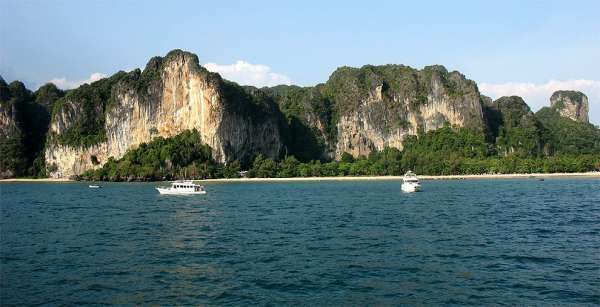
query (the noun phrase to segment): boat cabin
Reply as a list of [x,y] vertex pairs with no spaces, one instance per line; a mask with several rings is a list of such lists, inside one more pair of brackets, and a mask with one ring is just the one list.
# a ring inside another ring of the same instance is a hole
[[173,183],[172,184],[172,188],[180,190],[180,189],[187,190],[191,190],[197,192],[201,191],[203,190],[202,186],[194,184],[190,182],[175,182]]

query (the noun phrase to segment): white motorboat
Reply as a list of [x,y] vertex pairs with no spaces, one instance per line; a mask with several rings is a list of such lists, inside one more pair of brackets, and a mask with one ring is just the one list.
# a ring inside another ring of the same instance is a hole
[[101,188],[101,186],[97,185],[89,185],[89,188],[98,189],[96,188]]
[[413,172],[409,170],[404,176],[403,178],[403,182],[401,186],[402,191],[407,192],[416,192],[421,191],[421,186],[417,177]]
[[170,187],[156,187],[160,194],[167,195],[188,195],[203,194],[207,194],[203,186],[195,184],[190,180],[180,180],[172,182]]

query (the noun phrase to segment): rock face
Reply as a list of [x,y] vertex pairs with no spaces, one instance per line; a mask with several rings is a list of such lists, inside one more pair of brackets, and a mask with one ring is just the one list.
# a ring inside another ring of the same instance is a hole
[[9,87],[4,80],[0,76],[0,137],[7,138],[16,135],[20,133],[20,129],[18,125],[17,112],[18,114],[17,105],[9,101],[12,95]]
[[238,160],[247,161],[257,154],[276,159],[282,154],[291,154],[305,161],[313,159],[338,159],[346,152],[358,157],[389,147],[401,148],[406,136],[437,129],[447,125],[485,131],[481,98],[475,83],[457,72],[448,72],[443,66],[430,66],[420,70],[401,65],[367,66],[360,68],[343,67],[335,71],[326,83],[312,87],[282,86],[260,89],[244,87],[221,79],[218,74],[210,73],[200,66],[195,55],[177,50],[171,52],[164,58],[152,58],[143,71],[122,72],[93,84],[83,86],[64,97],[53,115],[45,156],[53,177],[69,177],[100,166],[111,157],[118,159],[131,149],[158,136],[171,137],[189,129],[198,129],[203,141],[213,149],[213,157],[220,162]]
[[17,173],[17,169],[22,163],[17,155],[22,155],[22,151],[21,141],[23,132],[19,124],[17,104],[11,101],[11,91],[9,87],[1,77],[0,80],[0,160],[0,179],[13,177]]
[[[359,68],[343,67],[338,69],[332,74],[327,82],[314,87],[280,86],[266,90],[272,94],[289,121],[293,153],[298,157],[339,159],[343,153],[348,153],[355,157],[368,155],[372,152],[382,150],[386,147],[403,148],[403,142],[406,136],[437,129],[446,125],[469,128],[484,132],[485,128],[482,110],[482,100],[475,83],[457,72],[449,72],[442,66],[430,66],[420,70],[401,65],[367,66]],[[313,132],[314,139],[303,137],[308,132]],[[298,146],[303,149],[298,156]]]
[[17,176],[43,176],[43,162],[40,155],[43,148],[50,118],[49,111],[54,103],[63,93],[54,86],[50,84],[42,86],[34,93],[26,89],[23,83],[16,81],[7,84],[0,76],[0,178],[7,178]]
[[[70,177],[101,166],[110,158],[119,159],[129,150],[156,137],[171,137],[191,129],[197,129],[204,143],[212,147],[214,160],[224,163],[238,160],[246,163],[259,154],[275,159],[292,154],[302,161],[317,159],[338,159],[346,152],[357,158],[388,147],[402,149],[406,137],[448,126],[468,129],[487,137],[487,141],[498,149],[500,154],[539,155],[543,146],[540,135],[543,127],[520,97],[504,97],[495,101],[480,94],[475,83],[456,71],[449,72],[442,66],[429,66],[419,70],[403,65],[364,66],[360,68],[342,67],[336,70],[325,83],[313,87],[281,86],[266,88],[243,87],[225,80],[201,67],[195,55],[175,49],[165,56],[152,58],[143,71],[120,72],[110,77],[68,92],[54,108],[44,155],[52,177]],[[552,95],[552,106],[564,116],[587,122],[588,103],[586,96],[578,92],[562,91]]]
[[442,66],[429,66],[419,70],[403,65],[364,66],[360,68],[342,67],[336,70],[325,83],[313,87],[281,86],[259,89],[230,82],[200,66],[196,55],[175,49],[163,57],[152,57],[143,71],[119,72],[109,77],[64,93],[49,83],[32,93],[19,81],[8,84],[0,77],[0,177],[31,176],[70,177],[101,166],[111,159],[120,159],[129,150],[158,137],[170,138],[192,129],[197,130],[202,142],[211,147],[213,159],[224,164],[237,160],[244,168],[259,154],[274,160],[291,154],[301,161],[340,159],[345,152],[357,158],[390,147],[403,149],[407,136],[417,135],[446,126],[469,129],[469,135],[487,142],[487,154],[512,155],[527,157],[560,154],[597,153],[600,147],[599,130],[588,122],[588,99],[583,93],[574,91],[558,91],[551,96],[551,105],[534,114],[521,97],[513,96],[493,100],[480,94],[475,83],[456,71],[449,72]]
[[557,91],[553,93],[550,99],[551,103],[551,107],[555,109],[559,112],[561,116],[569,118],[576,121],[585,122],[589,122],[588,114],[589,112],[589,108],[588,99],[586,95],[578,91]]
[[[248,159],[259,153],[271,158],[278,158],[282,145],[279,134],[281,122],[276,106],[270,99],[252,88],[242,88],[236,84],[225,81],[217,74],[211,73],[199,65],[198,58],[191,53],[175,50],[163,58],[157,57],[150,60],[143,72],[138,70],[113,76],[110,84],[106,84],[108,100],[90,104],[90,96],[69,93],[61,102],[61,108],[53,114],[45,156],[47,165],[51,165],[51,177],[69,177],[100,166],[111,157],[118,159],[130,149],[159,136],[170,137],[190,129],[198,129],[203,141],[213,149],[213,157],[220,162]],[[85,133],[97,136],[90,142],[75,142],[83,129]],[[94,127],[85,127],[88,122],[96,123]]]
[[492,132],[495,138],[495,143],[500,154],[504,155],[515,154],[523,157],[540,155],[542,148],[542,126],[529,107],[520,96],[505,96],[494,101],[486,112],[488,116],[488,125],[492,128]]
[[475,83],[457,72],[448,72],[443,66],[429,66],[420,71],[401,65],[387,65],[383,66],[365,66],[359,69],[346,67],[338,69],[330,78],[324,87],[324,92],[334,103],[334,117],[340,119],[335,123],[337,132],[335,144],[335,157],[339,159],[345,151],[355,156],[368,155],[371,151],[381,150],[387,147],[403,148],[403,141],[406,136],[437,129],[446,125],[469,128],[484,132],[484,124],[480,94]]
[[331,102],[323,93],[323,83],[314,87],[303,87],[282,85],[269,88],[260,89],[272,96],[287,119],[287,130],[282,132],[285,137],[285,147],[286,151],[302,161],[316,160],[321,159],[330,159],[333,155],[332,150],[334,142],[331,137],[335,128],[332,119],[332,109]]

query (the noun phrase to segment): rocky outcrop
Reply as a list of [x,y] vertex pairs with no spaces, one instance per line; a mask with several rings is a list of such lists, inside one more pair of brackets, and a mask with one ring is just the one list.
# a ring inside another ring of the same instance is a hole
[[489,121],[495,120],[499,121],[491,125],[497,128],[495,143],[500,154],[505,155],[514,154],[525,157],[530,156],[536,156],[540,154],[542,150],[542,126],[532,111],[522,98],[517,96],[506,96],[500,98],[493,102],[491,109],[497,111],[497,117],[490,117]]
[[[111,157],[118,159],[131,149],[158,136],[171,137],[186,130],[198,129],[204,143],[212,147],[214,159],[220,162],[248,159],[259,152],[270,158],[278,158],[282,146],[279,133],[281,121],[275,105],[268,97],[255,92],[254,88],[244,88],[224,80],[217,74],[211,73],[199,65],[198,58],[191,53],[175,50],[163,58],[157,57],[150,60],[143,72],[138,70],[115,77],[104,100],[92,104],[84,95],[68,94],[61,103],[61,108],[53,115],[48,142],[45,153],[46,162],[54,171],[49,174],[53,177],[69,177],[100,166]],[[95,122],[97,127],[87,128],[86,133],[97,136],[93,142],[74,142],[84,123]]]
[[4,80],[0,76],[0,138],[5,139],[16,135],[20,133],[21,129],[19,128],[17,116],[18,111],[16,104],[10,101],[11,97],[11,93],[9,87]]
[[23,150],[21,143],[23,132],[19,124],[17,104],[11,101],[11,90],[4,80],[0,76],[0,179],[13,177],[18,173],[18,169],[22,167],[23,161],[21,157]]
[[118,159],[131,149],[158,136],[171,137],[189,129],[198,129],[204,143],[212,147],[214,158],[220,162],[248,159],[260,153],[271,158],[278,158],[280,154],[292,154],[302,160],[339,158],[345,151],[357,157],[389,147],[402,148],[406,136],[437,129],[446,125],[485,131],[481,98],[475,83],[457,72],[448,72],[443,66],[430,66],[420,70],[401,65],[367,66],[360,68],[343,67],[335,71],[326,83],[312,87],[283,86],[259,89],[244,87],[221,79],[218,74],[210,73],[200,66],[195,55],[178,50],[170,53],[164,58],[152,58],[143,72],[120,73],[89,86],[85,85],[66,96],[53,116],[45,157],[54,177],[69,177],[100,166],[111,157]]
[[39,135],[45,133],[47,122],[44,117],[48,115],[45,109],[35,102],[33,93],[25,88],[24,84],[18,81],[14,81],[8,84],[0,77],[0,178],[8,178],[16,176],[33,175],[29,172],[31,164],[39,152],[40,144]]
[[372,151],[382,150],[387,147],[403,148],[403,142],[406,136],[437,129],[446,125],[469,128],[483,132],[485,130],[480,96],[476,84],[457,72],[448,72],[443,66],[430,66],[419,71],[403,65],[388,65],[384,66],[365,66],[359,69],[346,67],[337,70],[325,85],[324,91],[334,103],[337,130],[335,145],[335,157],[339,158],[345,151],[356,157],[368,155]]
[[581,92],[577,91],[557,91],[553,93],[550,99],[551,107],[555,109],[559,112],[561,116],[569,118],[576,121],[585,122],[589,122],[588,114],[589,112],[589,108],[588,99],[586,95]]
[[62,96],[63,92],[51,84],[44,85],[33,93],[25,88],[24,84],[18,81],[14,81],[8,86],[0,76],[0,177],[29,176],[45,176],[41,154],[44,144],[50,118],[49,111],[56,100]]
[[[175,50],[165,56],[152,58],[143,71],[120,72],[110,77],[68,92],[54,108],[44,156],[52,177],[70,177],[101,166],[111,158],[119,159],[129,150],[158,137],[172,137],[188,130],[197,129],[204,144],[211,146],[213,158],[222,163],[238,160],[245,164],[258,154],[274,159],[294,154],[300,161],[338,159],[346,152],[357,158],[388,147],[403,149],[407,136],[417,135],[446,126],[468,129],[488,139],[489,147],[503,155],[515,154],[524,156],[539,155],[543,146],[541,134],[543,127],[520,97],[504,97],[494,101],[480,94],[475,83],[456,71],[449,72],[442,66],[429,66],[419,70],[403,65],[364,66],[360,68],[342,67],[336,70],[325,83],[313,87],[281,86],[258,89],[229,82],[201,67],[196,56],[185,51]],[[553,94],[552,106],[564,116],[587,122],[588,102],[584,94],[564,91]],[[5,115],[0,114],[0,129],[10,114],[4,109]]]
[[[267,89],[274,97],[289,120],[293,154],[300,157],[339,159],[343,153],[349,153],[355,157],[364,156],[387,147],[402,149],[406,136],[437,129],[445,125],[468,128],[483,132],[485,128],[482,110],[482,102],[476,84],[457,72],[448,72],[443,66],[430,66],[420,70],[401,65],[367,66],[359,68],[343,67],[335,71],[326,83],[313,87],[281,86]],[[315,139],[303,137],[312,131]],[[316,151],[306,149],[319,148],[319,154],[308,154]]]
[[323,83],[313,87],[305,87],[281,85],[270,88],[266,88],[260,89],[274,98],[287,120],[287,129],[283,132],[285,148],[286,152],[293,155],[302,161],[329,159],[333,156],[333,146],[334,142],[331,137],[333,130],[335,127],[332,121],[332,109],[330,100],[323,93]]
[[274,159],[292,154],[301,161],[339,159],[346,152],[357,158],[388,147],[403,149],[408,136],[418,135],[447,126],[455,130],[465,128],[470,136],[482,143],[485,137],[487,154],[514,155],[525,157],[559,154],[597,153],[600,149],[600,131],[588,121],[588,99],[583,93],[574,91],[557,91],[551,97],[552,107],[547,107],[534,114],[519,96],[503,97],[495,101],[480,94],[475,83],[456,71],[449,72],[442,66],[429,66],[419,70],[403,65],[364,66],[360,68],[342,67],[336,70],[325,83],[313,87],[281,86],[259,89],[230,82],[200,66],[196,55],[175,49],[163,57],[152,58],[143,71],[119,72],[109,77],[64,93],[50,83],[31,93],[20,81],[7,84],[0,77],[0,177],[27,176],[45,176],[48,169],[50,177],[69,177],[100,167],[112,158],[119,159],[128,151],[159,137],[169,138],[195,128],[203,143],[211,147],[213,159],[222,164],[238,160],[244,168],[258,154]]

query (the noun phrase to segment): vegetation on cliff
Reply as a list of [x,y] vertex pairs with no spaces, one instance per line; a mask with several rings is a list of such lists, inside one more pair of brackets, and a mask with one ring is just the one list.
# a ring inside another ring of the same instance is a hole
[[1,127],[0,136],[0,173],[9,176],[46,177],[43,150],[50,121],[50,112],[55,102],[65,94],[52,84],[47,84],[39,88],[35,93],[26,89],[23,83],[15,81],[8,85],[0,76],[0,112],[8,125]]
[[320,176],[371,176],[402,175],[408,170],[413,170],[420,174],[437,175],[484,174],[509,173],[540,173],[563,172],[582,172],[596,170],[600,170],[600,155],[586,154],[573,155],[569,154],[557,155],[549,157],[521,157],[517,155],[499,156],[492,151],[482,135],[467,129],[452,129],[447,127],[428,132],[417,137],[411,137],[407,140],[403,151],[393,148],[387,148],[379,152],[372,152],[369,156],[356,159],[348,154],[343,155],[340,161],[323,162],[318,160],[302,164],[293,157],[288,157],[279,162],[273,161],[260,156],[256,158],[247,176],[254,177],[297,177]]
[[113,75],[88,84],[84,84],[76,89],[67,91],[66,95],[55,104],[52,114],[53,121],[61,121],[64,127],[62,131],[51,135],[51,140],[56,140],[59,144],[77,147],[87,147],[106,141],[106,134],[105,121],[107,113],[113,111],[118,104],[117,95],[124,92],[135,93],[143,104],[153,100],[158,100],[162,94],[162,84],[160,80],[167,65],[172,62],[188,63],[190,70],[204,76],[222,95],[224,107],[234,115],[259,121],[267,117],[279,115],[278,110],[271,97],[253,87],[244,87],[232,82],[222,79],[218,74],[210,72],[200,65],[196,55],[178,49],[170,52],[164,57],[152,57],[143,71],[136,69],[130,72],[120,71]]
[[542,123],[544,128],[543,132],[548,154],[555,155],[562,155],[593,154],[600,155],[600,129],[589,123],[574,120],[560,116],[559,112],[555,108],[545,107],[536,112],[536,118]]
[[106,140],[106,133],[104,125],[105,119],[104,115],[110,102],[113,97],[113,86],[123,79],[127,78],[127,73],[121,71],[108,78],[104,78],[89,84],[84,84],[76,89],[67,91],[65,96],[57,101],[54,106],[52,113],[52,117],[53,121],[61,121],[66,128],[58,134],[50,136],[61,144],[81,147],[85,147],[93,145]]
[[484,107],[487,117],[488,123],[495,147],[498,153],[503,156],[514,155],[521,157],[535,157],[542,154],[542,140],[543,127],[528,106],[521,97],[514,96],[502,97],[495,101],[490,105]]
[[[600,169],[600,155],[588,154],[565,154],[548,157],[521,157],[517,155],[501,156],[496,155],[491,151],[483,136],[468,129],[452,129],[448,126],[407,140],[403,151],[393,148],[387,148],[379,152],[372,152],[369,156],[356,159],[345,153],[340,161],[327,161],[314,160],[307,162],[301,162],[293,156],[288,156],[278,161],[267,158],[259,154],[248,167],[247,177],[271,178],[337,176],[372,176],[401,175],[410,170],[429,175],[493,174],[500,173],[540,173],[563,172],[582,172]],[[79,178],[84,180],[135,181],[167,180],[186,178],[200,179],[217,178],[235,178],[240,176],[240,163],[236,161],[225,165],[216,163],[212,158],[210,147],[202,144],[198,131],[188,131],[170,139],[158,138],[129,152],[120,160],[110,159],[101,169],[88,171]]]
[[[360,68],[343,67],[336,70],[322,88],[323,95],[329,99],[333,107],[332,112],[332,121],[336,124],[342,115],[357,111],[368,101],[381,101],[380,105],[369,105],[369,117],[379,130],[385,132],[395,128],[409,128],[410,124],[407,119],[409,113],[419,113],[420,107],[428,103],[429,97],[436,92],[436,88],[439,84],[441,92],[446,95],[452,101],[460,101],[462,97],[479,96],[475,83],[457,72],[449,72],[441,65],[428,66],[420,70],[403,65],[384,65],[378,66],[366,65]],[[466,119],[465,126],[475,130],[481,129],[481,119],[475,117],[470,114],[464,114]],[[417,130],[421,127],[411,127]]]
[[89,170],[81,176],[82,179],[100,181],[134,181],[167,180],[181,178],[203,178],[238,177],[240,166],[237,162],[226,165],[218,165],[211,156],[211,149],[208,145],[202,144],[200,135],[197,130],[184,132],[172,138],[156,138],[150,142],[141,144],[138,148],[128,151],[120,160],[111,159],[100,168],[96,170]]
[[288,154],[295,155],[300,161],[307,162],[311,160],[318,160],[324,157],[326,152],[330,150],[327,146],[328,143],[332,143],[335,135],[335,126],[332,122],[331,105],[330,101],[322,95],[321,91],[322,85],[315,87],[304,87],[280,85],[275,87],[260,89],[272,97],[277,103],[279,108],[286,118],[287,124],[284,135],[284,141]]
[[553,94],[550,98],[551,101],[556,101],[556,102],[553,107],[560,109],[565,106],[564,105],[564,99],[562,99],[562,97],[566,97],[572,101],[577,101],[577,102],[585,100],[583,99],[588,99],[586,95],[579,91],[565,90],[560,90],[553,93]]
[[[428,66],[420,70],[402,65],[364,66],[360,68],[341,67],[332,74],[327,82],[313,87],[281,86],[260,89],[228,81],[200,66],[196,55],[180,50],[173,50],[164,57],[153,57],[143,71],[119,72],[110,77],[64,92],[49,83],[32,94],[19,81],[8,84],[0,79],[0,101],[2,121],[0,140],[0,172],[7,176],[45,176],[43,153],[46,141],[74,147],[89,147],[107,139],[106,117],[119,124],[121,96],[134,95],[141,105],[157,105],[162,98],[165,72],[174,67],[202,76],[220,99],[218,107],[225,111],[221,123],[234,123],[240,118],[245,125],[233,125],[244,129],[265,123],[271,128],[266,135],[280,134],[268,142],[277,149],[269,153],[273,157],[281,147],[279,159],[272,160],[262,156],[268,150],[251,147],[236,152],[225,158],[233,163],[218,165],[210,155],[211,149],[202,143],[196,131],[170,139],[157,139],[129,152],[119,160],[111,159],[100,170],[87,173],[86,178],[108,180],[154,180],[180,177],[182,172],[200,178],[228,177],[236,176],[240,167],[248,170],[250,176],[395,175],[411,169],[423,174],[447,174],[552,171],[576,171],[597,169],[600,152],[600,129],[584,121],[571,120],[559,111],[562,101],[552,101],[553,105],[534,114],[520,96],[503,97],[495,101],[479,94],[476,84],[458,72],[449,72],[441,65]],[[403,150],[387,148],[380,152],[370,152],[382,143],[373,144],[383,138],[383,144],[402,144]],[[581,92],[563,91],[555,93],[573,100],[584,99]],[[333,156],[345,151],[368,155],[354,158],[345,153],[340,161],[331,161]],[[191,150],[189,158],[177,158],[178,151],[186,152],[182,146],[187,146]],[[247,138],[246,131],[229,132],[236,138]],[[587,117],[587,107],[578,112]],[[53,133],[47,133],[51,118]],[[232,145],[224,139],[224,147]],[[457,126],[449,126],[450,121],[456,122]]]

